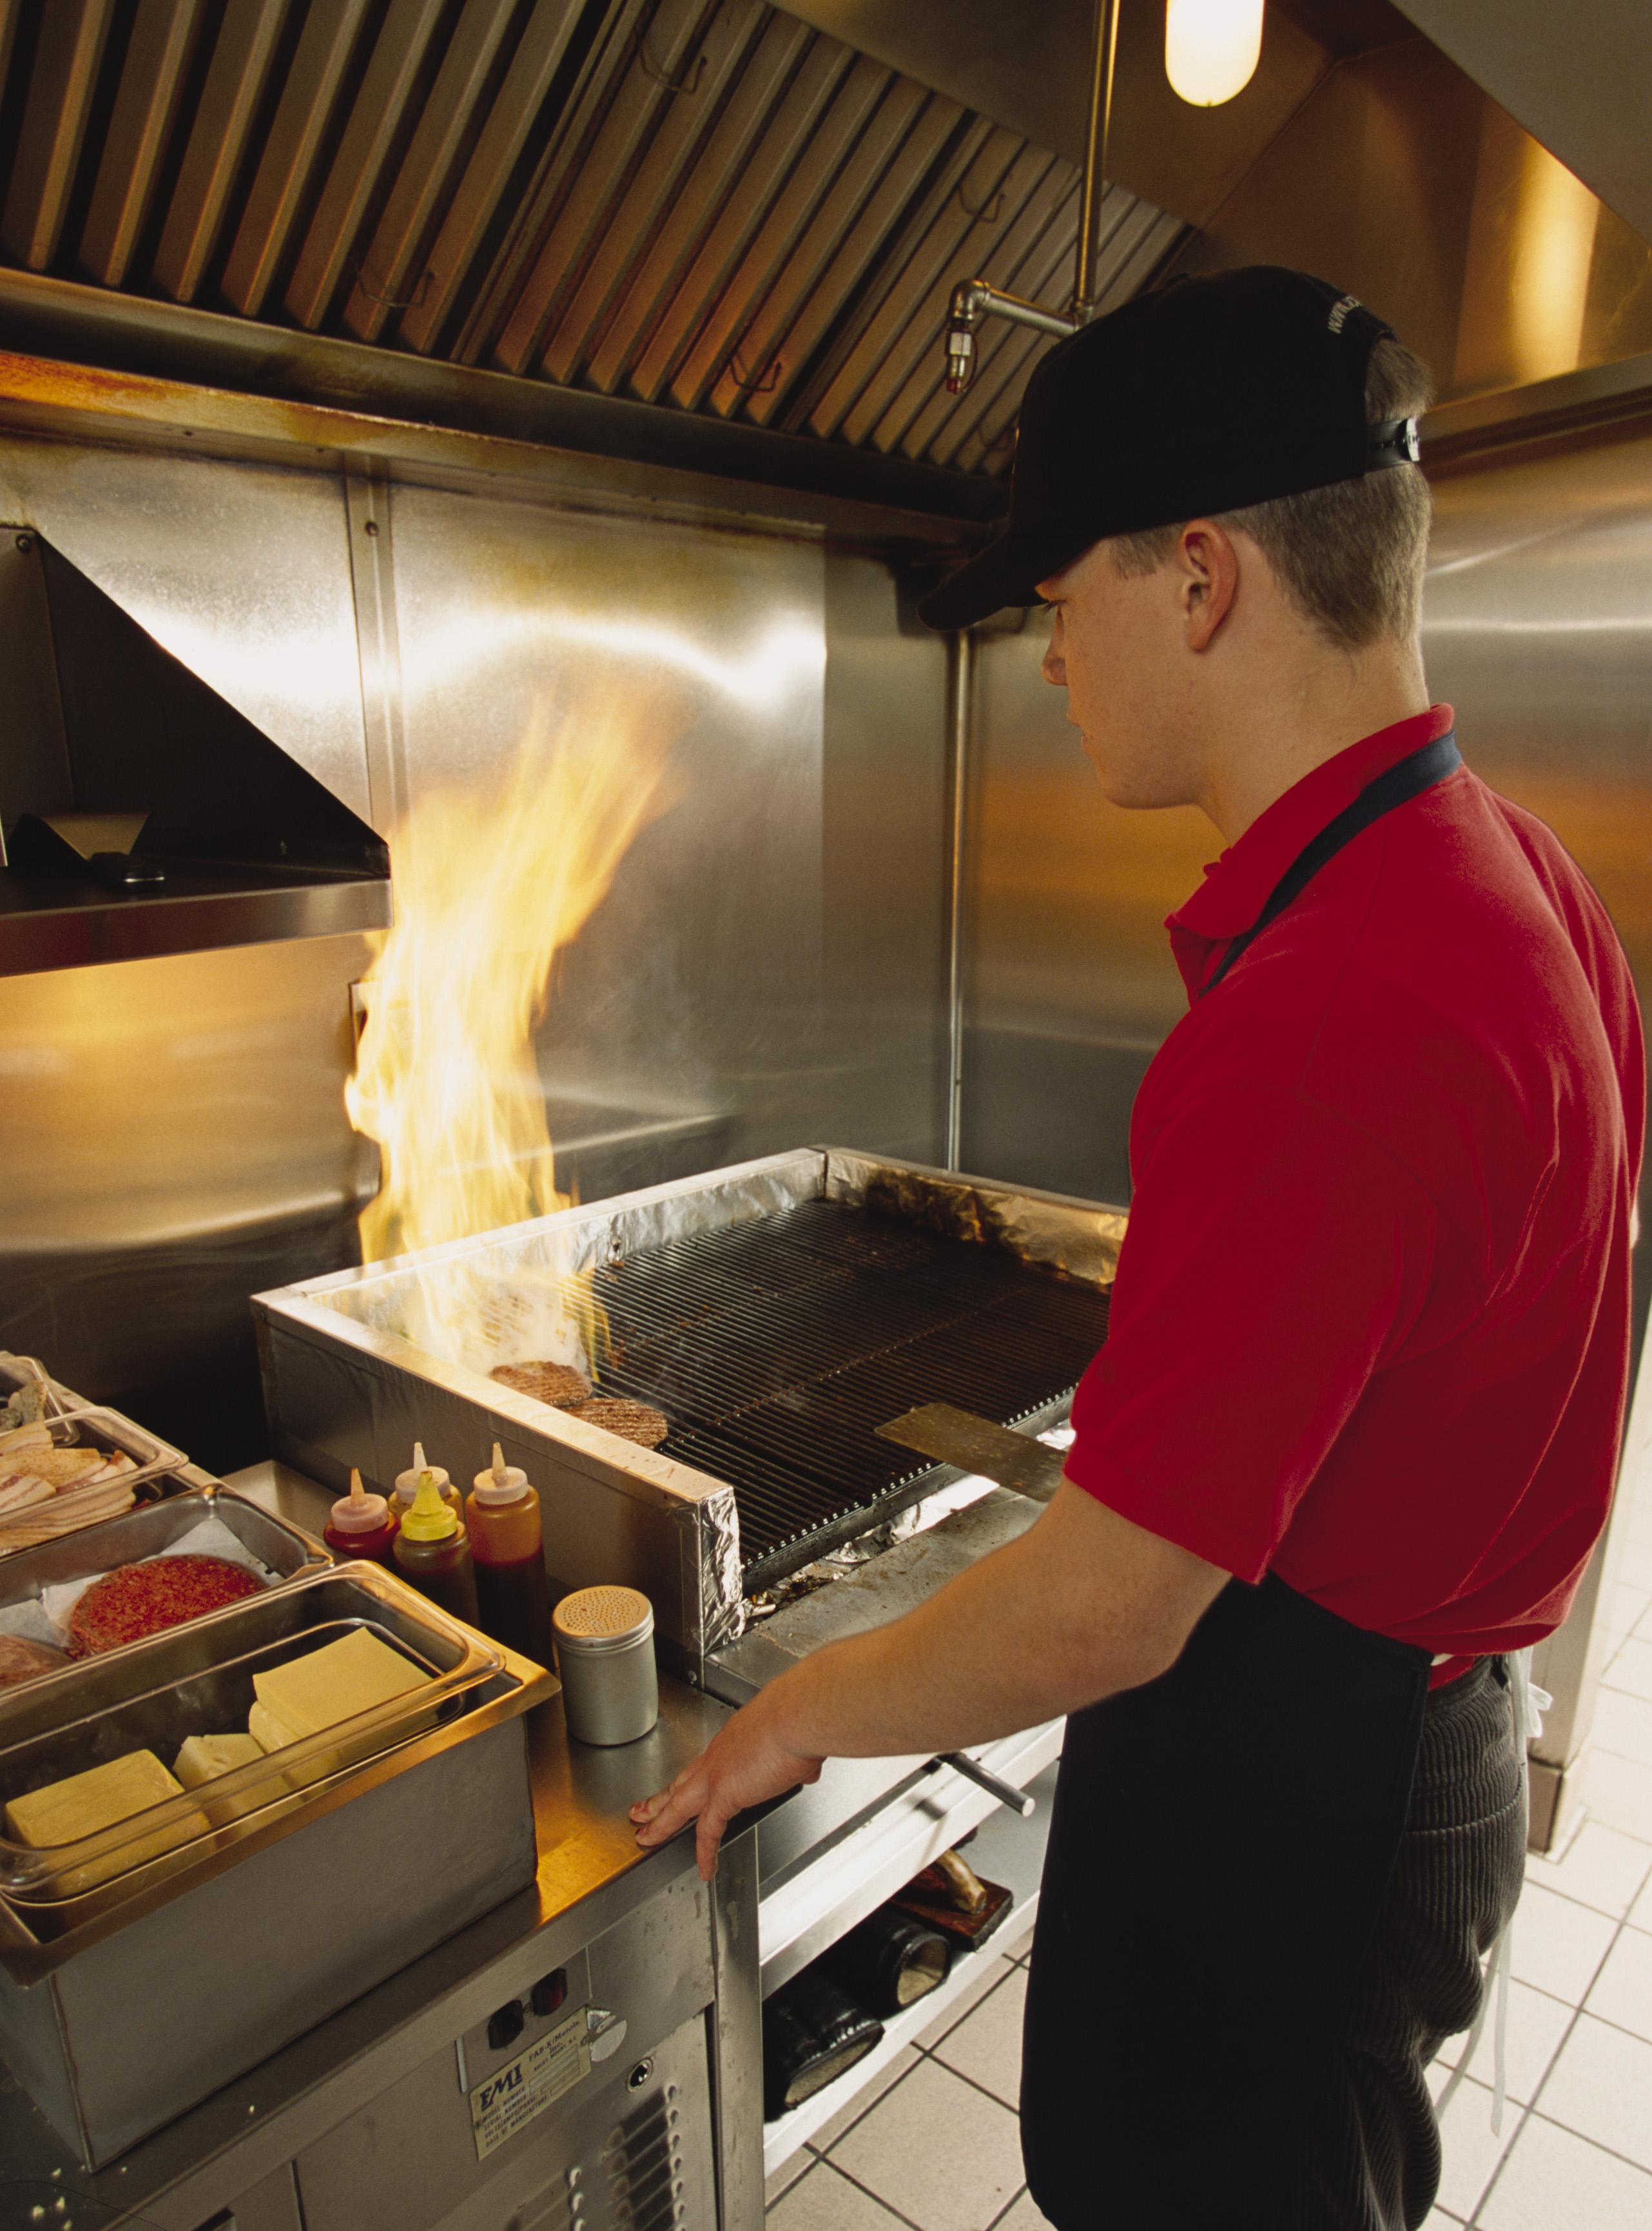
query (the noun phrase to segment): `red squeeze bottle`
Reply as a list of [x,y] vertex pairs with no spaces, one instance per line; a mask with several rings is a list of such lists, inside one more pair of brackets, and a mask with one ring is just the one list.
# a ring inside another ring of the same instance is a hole
[[481,1627],[509,1648],[545,1667],[552,1665],[552,1632],[548,1578],[545,1561],[539,1498],[519,1468],[505,1465],[500,1444],[494,1444],[492,1467],[477,1473],[465,1508],[475,1571]]
[[334,1503],[323,1536],[327,1546],[341,1557],[370,1560],[390,1565],[398,1523],[384,1495],[365,1492],[359,1471],[352,1469],[350,1493]]

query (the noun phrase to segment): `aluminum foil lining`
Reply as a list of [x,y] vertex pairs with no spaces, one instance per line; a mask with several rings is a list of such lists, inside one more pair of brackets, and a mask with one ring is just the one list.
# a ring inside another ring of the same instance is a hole
[[800,1150],[536,1219],[512,1227],[336,1275],[288,1290],[364,1327],[407,1342],[424,1355],[485,1374],[499,1363],[545,1359],[570,1364],[601,1381],[601,1330],[576,1291],[579,1272],[698,1233],[784,1211],[822,1193],[826,1157],[818,1150]]
[[691,1505],[681,1506],[675,1514],[680,1533],[684,1593],[691,1600],[697,1593],[703,1651],[709,1655],[738,1639],[745,1630],[746,1616],[740,1557],[738,1515],[732,1489],[724,1487]]

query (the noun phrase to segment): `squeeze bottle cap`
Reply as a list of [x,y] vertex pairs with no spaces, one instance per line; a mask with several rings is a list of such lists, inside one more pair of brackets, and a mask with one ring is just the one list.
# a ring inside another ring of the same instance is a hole
[[403,1504],[412,1504],[420,1479],[427,1472],[434,1481],[439,1493],[450,1486],[449,1474],[442,1466],[428,1465],[422,1443],[415,1442],[412,1465],[397,1476],[396,1487],[397,1497]]
[[479,1504],[488,1507],[509,1504],[524,1499],[530,1490],[527,1476],[520,1467],[505,1465],[500,1445],[494,1442],[492,1465],[481,1471],[474,1476],[474,1489]]
[[434,1470],[428,1467],[420,1473],[411,1508],[402,1519],[401,1530],[403,1538],[416,1542],[438,1542],[451,1538],[459,1531],[459,1522],[451,1506],[442,1499]]
[[359,1470],[352,1469],[350,1493],[333,1503],[330,1521],[334,1528],[345,1533],[364,1533],[383,1528],[389,1516],[388,1500],[378,1492],[365,1492]]

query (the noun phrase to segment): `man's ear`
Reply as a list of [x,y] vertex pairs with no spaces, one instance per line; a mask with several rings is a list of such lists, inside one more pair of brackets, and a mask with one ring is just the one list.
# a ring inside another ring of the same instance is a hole
[[1227,532],[1213,520],[1192,520],[1181,530],[1173,559],[1178,579],[1178,591],[1189,649],[1200,652],[1210,649],[1236,598],[1239,573],[1237,553]]

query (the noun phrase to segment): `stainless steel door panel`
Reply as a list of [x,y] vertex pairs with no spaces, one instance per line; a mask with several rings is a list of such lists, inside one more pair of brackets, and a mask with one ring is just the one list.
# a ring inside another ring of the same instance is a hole
[[449,2047],[385,2096],[303,2153],[295,2163],[306,2231],[715,2231],[718,2223],[706,2016],[700,2013],[643,2052],[625,2046],[485,2161],[476,2159],[468,2102],[455,2081],[454,2053]]
[[[710,1894],[694,1876],[685,1874],[564,1964],[569,1993],[562,2007],[542,2020],[529,2013],[519,2039],[491,2050],[485,2021],[432,2055],[390,2091],[307,2149],[296,2163],[307,2231],[497,2231],[508,2223],[548,2227],[566,2221],[571,2195],[584,2192],[583,2223],[598,2227],[716,2224],[709,2105],[707,2010],[714,1999]],[[591,2009],[591,2073],[485,2158],[478,2160],[468,2095],[579,2007]],[[500,2003],[526,2000],[534,1979],[518,1954]],[[627,2190],[642,2204],[634,2216],[622,2205]]]

